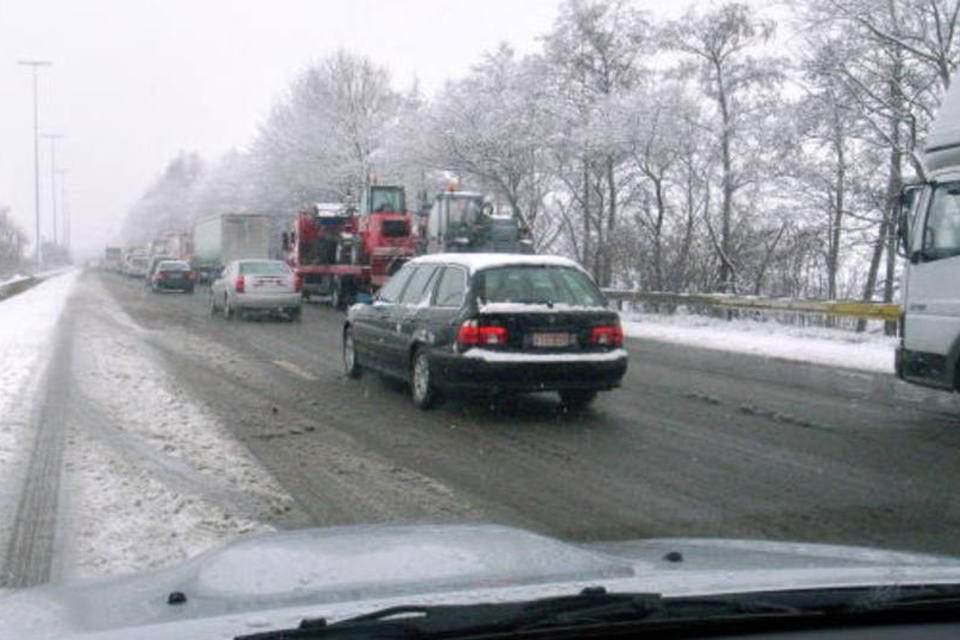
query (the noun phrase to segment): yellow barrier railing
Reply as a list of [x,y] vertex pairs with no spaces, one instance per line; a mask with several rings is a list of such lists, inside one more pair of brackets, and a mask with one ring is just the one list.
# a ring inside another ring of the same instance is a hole
[[877,320],[898,321],[903,310],[898,304],[849,301],[826,301],[767,298],[721,294],[689,294],[654,292],[642,292],[626,290],[604,289],[604,293],[608,299],[617,303],[619,309],[624,301],[654,303],[677,305],[689,305],[728,309],[750,309],[819,314]]

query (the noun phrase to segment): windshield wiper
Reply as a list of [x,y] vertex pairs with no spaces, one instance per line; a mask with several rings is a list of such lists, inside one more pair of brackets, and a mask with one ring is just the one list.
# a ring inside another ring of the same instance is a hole
[[587,589],[577,595],[499,604],[408,606],[392,607],[329,624],[322,618],[303,620],[298,628],[238,636],[236,640],[324,639],[365,640],[441,640],[497,634],[598,627],[612,629],[626,625],[638,630],[660,631],[701,626],[755,624],[779,625],[814,624],[860,624],[906,616],[928,620],[938,615],[952,619],[960,618],[960,585],[922,585],[912,586],[838,588],[763,592],[714,596],[670,597],[646,593],[608,593],[601,587]]
[[582,591],[579,595],[497,604],[411,606],[392,607],[329,624],[323,618],[303,620],[298,628],[238,636],[235,640],[268,640],[317,638],[380,639],[440,639],[482,634],[620,621],[639,620],[660,609],[660,596],[656,594],[608,594],[602,587]]

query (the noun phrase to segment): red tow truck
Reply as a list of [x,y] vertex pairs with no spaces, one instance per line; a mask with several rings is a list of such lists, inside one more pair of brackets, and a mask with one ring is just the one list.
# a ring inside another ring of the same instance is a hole
[[283,233],[282,243],[287,263],[293,268],[305,299],[315,296],[326,296],[334,307],[341,308],[351,303],[358,293],[372,293],[385,283],[403,264],[417,253],[417,240],[413,216],[406,213],[405,192],[402,186],[369,185],[362,191],[359,207],[336,203],[318,203],[306,207],[298,213],[290,229]]

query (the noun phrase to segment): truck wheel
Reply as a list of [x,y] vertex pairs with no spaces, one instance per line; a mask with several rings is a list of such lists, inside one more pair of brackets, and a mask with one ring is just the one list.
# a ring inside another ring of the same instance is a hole
[[350,378],[356,379],[360,377],[363,371],[357,360],[354,338],[353,339],[352,329],[348,327],[344,330],[343,339],[342,356],[345,374]]
[[411,392],[414,405],[418,408],[424,410],[430,409],[437,403],[439,396],[432,382],[432,373],[428,355],[425,349],[418,349],[413,356],[411,368]]
[[571,411],[579,411],[584,409],[596,398],[597,392],[590,390],[565,390],[559,392],[561,401],[565,408]]
[[341,284],[337,282],[334,287],[331,296],[331,306],[335,309],[339,310],[342,309],[343,301],[343,296],[341,288]]

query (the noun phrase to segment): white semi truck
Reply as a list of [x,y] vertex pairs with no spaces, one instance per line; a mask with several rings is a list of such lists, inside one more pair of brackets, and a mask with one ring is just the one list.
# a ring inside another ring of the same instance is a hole
[[903,280],[903,316],[901,320],[900,343],[896,355],[896,373],[900,378],[913,383],[954,391],[960,390],[960,77],[955,77],[931,128],[924,151],[924,163],[927,173],[922,182],[906,186],[901,195],[900,239],[907,262]]
[[259,214],[222,214],[203,219],[197,222],[193,228],[192,241],[193,254],[190,265],[199,273],[201,280],[208,281],[228,263],[238,259],[268,259],[270,255],[272,224],[270,216]]

